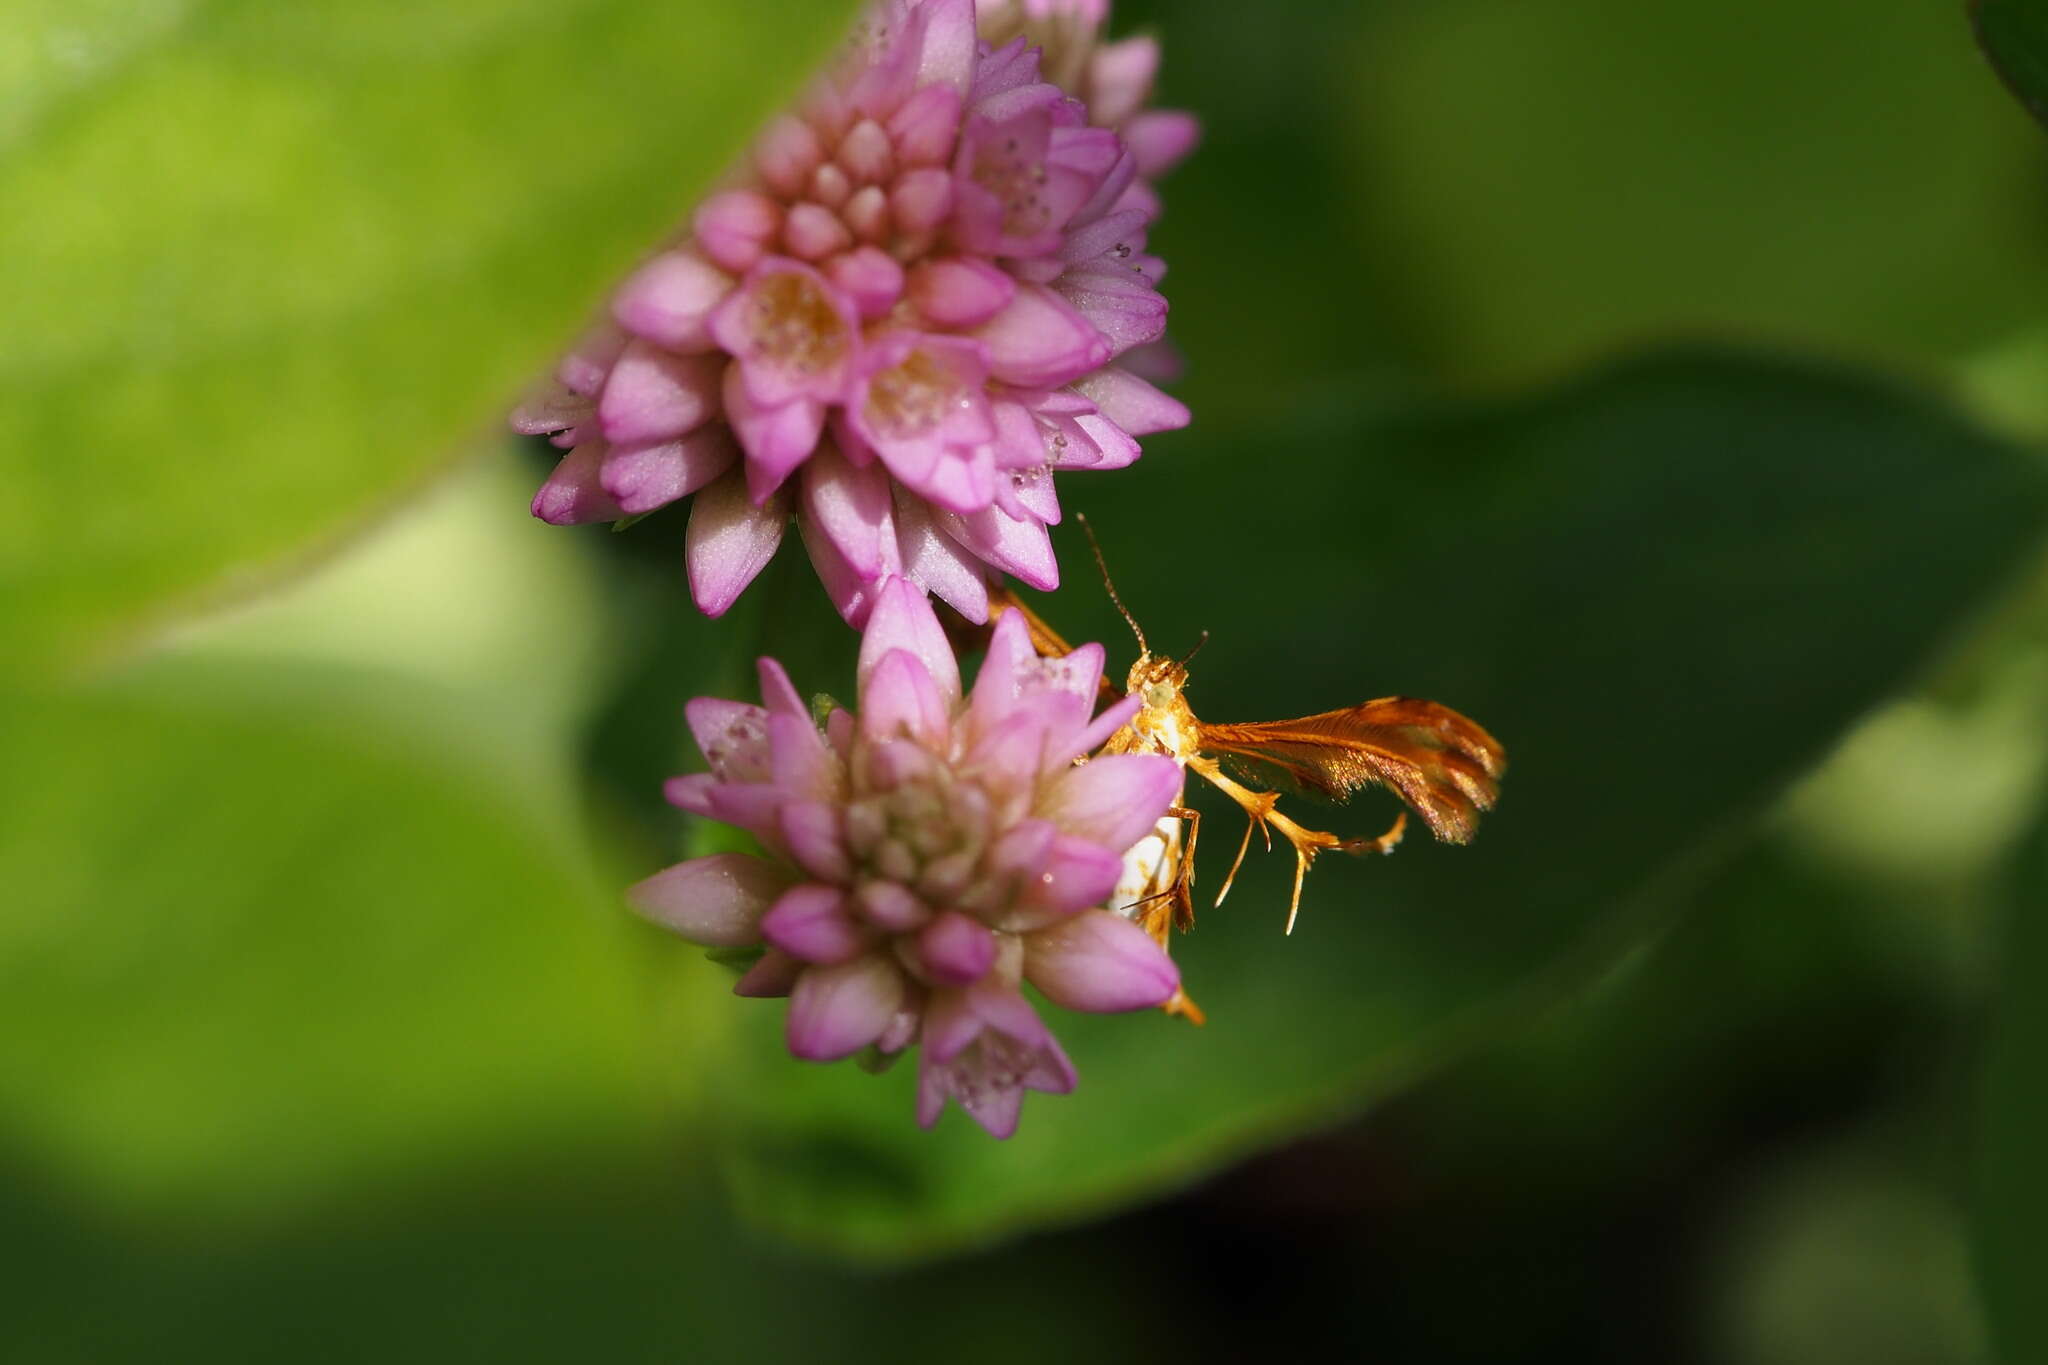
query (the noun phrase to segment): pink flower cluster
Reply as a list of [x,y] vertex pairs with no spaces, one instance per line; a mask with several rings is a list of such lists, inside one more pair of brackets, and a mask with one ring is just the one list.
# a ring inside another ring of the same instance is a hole
[[1179,974],[1165,952],[1136,924],[1100,908],[1117,884],[1125,850],[1153,829],[1181,786],[1179,765],[1161,754],[1087,757],[1136,712],[1137,697],[1092,715],[1105,654],[1091,643],[1056,661],[1037,657],[1018,613],[1003,613],[972,691],[964,696],[956,658],[925,595],[895,575],[881,582],[858,655],[858,715],[835,708],[820,726],[773,659],[759,662],[764,707],[700,697],[686,711],[710,772],[671,780],[667,795],[680,808],[748,830],[766,856],[726,853],[684,861],[636,885],[630,897],[642,912],[701,945],[764,950],[735,988],[741,996],[788,996],[787,1044],[797,1057],[828,1062],[871,1049],[888,1057],[919,1044],[918,1121],[931,1126],[949,1096],[997,1138],[1014,1131],[1025,1089],[1064,1093],[1075,1086],[1075,1070],[1019,988],[1026,981],[1057,1005],[1085,1011],[1121,1011],[1161,1005],[1176,992]]
[[515,430],[548,435],[568,453],[533,501],[537,517],[566,524],[640,515],[694,493],[685,546],[692,596],[706,614],[722,614],[775,553],[792,513],[818,573],[845,619],[861,624],[883,579],[902,575],[978,621],[986,618],[988,573],[1000,569],[1044,590],[1059,582],[1047,527],[1061,519],[1052,479],[1057,470],[1121,468],[1139,456],[1138,437],[1186,424],[1187,410],[1139,374],[1166,324],[1160,260],[1145,253],[1146,229],[1159,210],[1151,180],[1190,150],[1197,132],[1188,115],[1145,109],[1159,54],[1150,39],[1099,43],[1103,0],[1039,0],[985,5],[979,34],[974,0],[880,0],[843,57],[791,113],[773,122],[726,185],[701,204],[687,235],[647,262],[613,296],[610,319],[563,360],[553,383],[514,413]]

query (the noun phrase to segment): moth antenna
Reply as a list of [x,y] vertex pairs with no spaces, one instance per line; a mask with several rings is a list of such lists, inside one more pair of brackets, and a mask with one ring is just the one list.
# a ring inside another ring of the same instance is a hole
[[1102,549],[1085,514],[1077,512],[1075,516],[1090,543],[1091,549],[1100,574],[1112,602],[1133,632],[1142,655],[1149,655],[1150,651],[1144,635],[1133,616],[1122,601],[1111,578]]
[[1181,667],[1185,668],[1206,644],[1210,637],[1210,632],[1205,629],[1201,633],[1196,645],[1180,660]]

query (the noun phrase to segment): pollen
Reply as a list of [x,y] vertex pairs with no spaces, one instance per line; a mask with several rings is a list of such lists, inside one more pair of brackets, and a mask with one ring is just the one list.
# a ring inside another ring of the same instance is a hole
[[875,374],[870,385],[866,416],[872,424],[892,437],[909,438],[934,430],[948,415],[972,402],[953,373],[925,350],[912,350],[901,362]]
[[850,339],[846,325],[818,283],[809,276],[791,272],[764,279],[754,293],[748,320],[753,337],[762,352],[782,367],[801,375],[817,374],[838,365],[847,354]]

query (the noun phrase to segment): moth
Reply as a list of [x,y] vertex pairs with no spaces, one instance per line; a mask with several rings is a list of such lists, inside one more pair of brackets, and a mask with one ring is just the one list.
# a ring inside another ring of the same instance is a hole
[[[1112,601],[1136,637],[1139,653],[1120,694],[1105,680],[1111,700],[1134,694],[1142,700],[1135,716],[1105,744],[1103,753],[1164,753],[1229,796],[1248,815],[1244,836],[1213,904],[1224,903],[1257,830],[1269,849],[1276,830],[1291,846],[1297,859],[1285,932],[1294,929],[1307,870],[1321,853],[1332,850],[1358,855],[1391,853],[1406,833],[1405,810],[1382,835],[1345,837],[1301,825],[1277,809],[1280,786],[1339,804],[1369,785],[1391,789],[1441,841],[1462,844],[1473,838],[1480,814],[1494,807],[1506,765],[1504,749],[1484,728],[1458,712],[1435,702],[1395,695],[1290,720],[1216,724],[1198,719],[1187,702],[1188,664],[1207,637],[1182,658],[1156,655],[1111,582],[1097,545],[1096,556]],[[1165,948],[1172,928],[1192,929],[1194,868],[1201,816],[1185,802],[1185,786],[1151,835],[1130,850],[1110,908],[1135,920]],[[1022,613],[1039,654],[1059,658],[1072,648],[1011,592],[1003,588],[991,594],[990,620],[1004,610]],[[1182,992],[1163,1008],[1200,1024],[1203,1014]]]

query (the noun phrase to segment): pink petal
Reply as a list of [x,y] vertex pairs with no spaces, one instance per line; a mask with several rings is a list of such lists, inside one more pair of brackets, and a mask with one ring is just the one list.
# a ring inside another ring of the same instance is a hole
[[635,910],[696,943],[717,947],[740,947],[760,942],[762,916],[787,884],[787,877],[764,859],[745,854],[725,853],[689,860],[668,868],[632,886],[625,894]]
[[1103,177],[1092,196],[1074,215],[1070,222],[1074,224],[1089,224],[1111,213],[1129,209],[1140,210],[1147,223],[1157,219],[1159,212],[1156,201],[1149,204],[1137,202],[1137,192],[1147,187],[1138,178],[1138,162],[1127,146],[1123,146],[1115,163]]
[[881,881],[866,881],[854,893],[853,906],[858,914],[880,928],[897,933],[915,931],[931,919],[931,911],[906,888],[895,882]]
[[990,320],[1010,302],[1016,292],[1016,279],[987,261],[976,257],[960,256],[931,259],[911,269],[907,281],[908,298],[923,316],[942,328],[963,328],[979,325]]
[[738,458],[738,450],[727,427],[710,424],[687,436],[674,440],[612,446],[600,466],[601,484],[627,515],[636,515],[655,510],[705,486],[728,470]]
[[890,207],[898,228],[905,233],[914,234],[933,231],[948,215],[953,207],[953,179],[948,172],[936,165],[908,171],[898,177],[890,193]]
[[724,387],[725,412],[746,455],[745,472],[749,493],[757,505],[764,503],[813,452],[822,431],[826,408],[815,400],[797,398],[771,409],[760,409],[750,398],[742,378],[742,365],[728,366]]
[[565,456],[537,492],[531,504],[532,515],[553,525],[568,525],[621,518],[626,514],[602,486],[601,465],[608,448],[600,439],[580,443]]
[[523,398],[510,417],[511,430],[522,435],[545,435],[568,430],[588,420],[595,410],[589,398],[575,393],[556,380],[545,380]]
[[866,745],[862,752],[869,788],[888,792],[910,784],[932,782],[941,762],[922,746],[902,738],[886,737],[879,741]]
[[1091,117],[1099,126],[1117,127],[1141,108],[1149,97],[1160,59],[1160,49],[1156,39],[1147,34],[1097,46],[1091,57],[1089,68],[1089,88],[1091,95]]
[[[799,519],[798,530],[814,568],[831,601],[843,620],[856,629],[863,628],[872,609],[877,581],[863,576],[853,568],[839,549],[809,516]],[[888,563],[896,565],[894,547],[886,543]]]
[[814,129],[806,121],[790,115],[780,115],[772,122],[756,142],[753,153],[756,167],[769,187],[785,197],[795,195],[823,160],[824,153]]
[[1046,527],[1038,522],[1012,517],[994,505],[966,516],[941,511],[936,518],[939,525],[984,560],[1042,591],[1056,590],[1059,580],[1057,564]]
[[664,799],[678,808],[697,815],[711,816],[713,808],[712,791],[722,785],[713,774],[701,773],[674,777],[666,780],[663,786]]
[[970,340],[936,334],[896,333],[867,348],[854,372],[854,380],[846,398],[847,423],[866,446],[880,456],[897,479],[933,500],[967,511],[986,506],[992,494],[993,463],[985,446],[994,434],[986,392],[987,370],[983,348]]
[[1144,244],[1147,223],[1142,214],[1134,210],[1125,210],[1106,215],[1092,224],[1068,232],[1057,254],[1060,259],[1071,264],[1089,261],[1108,252],[1114,252],[1114,261],[1126,260]]
[[948,911],[929,923],[918,936],[919,961],[935,984],[966,987],[984,976],[995,962],[996,941],[993,933],[983,924],[957,911]]
[[1163,339],[1144,346],[1134,348],[1116,359],[1118,367],[1143,380],[1155,384],[1176,382],[1185,375],[1185,359],[1170,340]]
[[1102,415],[1134,437],[1186,427],[1191,417],[1186,406],[1126,369],[1116,366],[1107,366],[1075,382],[1073,388],[1095,403]]
[[890,116],[887,126],[897,159],[902,164],[915,167],[933,167],[948,160],[954,149],[961,117],[962,103],[959,91],[943,85],[928,85],[919,90]]
[[754,965],[745,972],[734,986],[733,995],[749,998],[776,998],[788,996],[805,966],[803,962],[771,946]]
[[611,371],[599,401],[597,418],[607,439],[616,443],[666,440],[692,431],[717,413],[720,380],[729,360],[720,354],[678,355],[637,339],[626,347]]
[[785,220],[782,241],[789,254],[799,259],[815,263],[844,250],[852,245],[852,237],[838,215],[820,204],[798,203],[790,209]]
[[964,991],[955,989],[940,989],[933,992],[927,1005],[923,1044],[926,1063],[946,1064],[957,1058],[980,1036],[987,1024],[972,1008]]
[[1166,953],[1139,925],[1103,910],[1089,910],[1025,937],[1025,975],[1051,1001],[1066,1008],[1092,1012],[1114,1012],[1158,1006],[1170,998],[1179,987],[1179,972]]
[[882,125],[870,118],[859,121],[841,137],[834,159],[855,184],[869,184],[887,181],[894,172],[892,139]]
[[1014,1135],[1020,1121],[1023,1090],[1021,1083],[1008,1083],[968,1092],[961,1100],[963,1110],[993,1138],[1004,1140]]
[[983,980],[967,991],[966,998],[969,1005],[988,1027],[1034,1051],[1053,1040],[1050,1031],[1017,989],[1014,972],[1007,981],[994,976]]
[[1169,170],[1189,153],[1200,139],[1200,124],[1193,114],[1177,110],[1149,110],[1138,114],[1128,121],[1120,131],[1136,158],[1140,174],[1149,179],[1156,178]]
[[943,745],[949,733],[949,715],[938,690],[922,662],[908,651],[892,648],[869,672],[862,686],[859,720],[862,734],[872,741],[906,735],[930,749]]
[[838,887],[811,883],[790,888],[778,898],[759,921],[759,932],[774,946],[803,961],[815,963],[843,963],[864,952],[873,943],[873,933],[847,913],[844,894]]
[[964,769],[993,783],[1018,775],[1027,781],[1046,765],[1047,729],[1043,716],[1021,709],[1013,709],[993,724],[981,726],[961,764]]
[[832,800],[838,798],[841,781],[840,764],[809,717],[775,714],[772,707],[768,722],[775,784],[784,796],[795,799]]
[[1126,697],[1106,708],[1091,721],[1074,743],[1075,757],[1091,753],[1102,746],[1110,737],[1127,725],[1142,707],[1143,697],[1134,694]]
[[1028,889],[1025,899],[1030,908],[1045,911],[1052,919],[1102,904],[1114,889],[1122,868],[1121,850],[1111,850],[1091,839],[1064,834],[1055,838],[1047,864],[1038,882]]
[[1110,346],[1081,313],[1065,299],[1040,284],[1020,286],[1008,305],[972,334],[987,346],[991,371],[995,378],[1020,387],[1055,388],[1079,377],[1110,359]]
[[715,779],[728,782],[764,782],[771,776],[767,727],[768,713],[761,707],[715,697],[698,697],[685,704],[685,716],[693,736]]
[[974,0],[927,0],[921,9],[924,25],[918,56],[917,82],[920,87],[942,87],[963,96],[968,90],[977,54],[976,11]]
[[947,718],[961,699],[961,680],[952,648],[926,596],[904,578],[892,577],[880,586],[872,615],[863,635],[858,664],[859,693],[864,711],[873,675],[883,659],[894,651],[906,651],[915,658],[934,685]]
[[906,274],[893,257],[873,246],[862,246],[837,258],[828,265],[826,273],[833,285],[851,300],[863,319],[884,317],[903,295],[906,285]]
[[[997,1138],[1008,1137],[1016,1127],[1023,1089],[1066,1094],[1076,1081],[1073,1065],[1014,989],[984,985],[967,992],[934,991],[926,1012],[925,1047],[920,1061],[918,1119],[925,1127],[935,1122],[947,1097],[955,1098],[974,1120]],[[999,1004],[1013,1007],[1002,1012],[991,1007]]]
[[1142,452],[1137,441],[1120,427],[1097,414],[1080,416],[1071,419],[1083,442],[1093,447],[1096,453],[1090,467],[1102,470],[1123,468],[1134,462]]
[[748,499],[743,472],[735,469],[696,493],[686,535],[685,557],[693,598],[704,615],[715,617],[723,614],[770,560],[780,542],[788,515],[785,500],[778,496],[759,508]]
[[612,303],[613,317],[627,330],[669,350],[686,353],[708,352],[716,346],[705,325],[709,312],[735,287],[733,278],[695,254],[685,251],[669,251],[655,257],[633,274],[615,293]]
[[[808,263],[781,257],[765,257],[706,319],[711,337],[739,361],[740,381],[751,411],[771,410],[799,397],[826,403],[836,398],[843,386],[846,366],[857,357],[859,347],[858,316],[853,301]],[[729,381],[726,388],[727,407],[733,406],[734,384]]]
[[849,756],[857,727],[852,714],[842,707],[834,705],[827,714],[823,727],[828,744],[843,761]]
[[997,618],[969,699],[970,712],[977,727],[996,724],[1010,710],[1018,694],[1020,671],[1035,667],[1037,655],[1021,612],[1005,610]]
[[874,1046],[880,1053],[887,1055],[899,1053],[917,1041],[923,1018],[923,1003],[920,990],[913,986],[906,990],[904,1001]]
[[734,274],[746,271],[762,258],[767,243],[772,240],[781,226],[781,210],[774,200],[756,190],[727,190],[704,201],[697,211],[694,224],[696,242],[706,258]]
[[1066,771],[1041,799],[1040,812],[1071,835],[1093,841],[1119,855],[1151,831],[1182,787],[1183,771],[1174,760],[1162,754],[1119,754],[1100,757]]
[[1053,471],[1047,464],[1027,470],[1012,470],[1000,475],[995,485],[996,503],[1008,516],[1021,521],[1037,521],[1046,525],[1058,524],[1062,514],[1054,488]]
[[611,367],[626,344],[627,338],[616,326],[601,323],[584,334],[558,364],[555,377],[574,393],[591,398],[597,395]]
[[[785,669],[777,660],[765,656],[757,659],[757,681],[770,720],[778,716],[797,721],[808,723],[810,718],[809,710]],[[773,733],[770,731],[771,753],[773,746]]]
[[905,574],[975,623],[986,621],[988,610],[985,570],[971,553],[934,524],[928,504],[907,490],[898,488],[894,496],[898,543]]
[[[887,192],[879,185],[868,185],[855,192],[840,212],[843,221],[865,245],[856,251],[875,251],[872,244],[885,238],[891,229]],[[862,286],[860,296],[852,299],[864,319],[871,319],[884,315],[900,291],[900,275],[891,291],[889,305],[879,302],[879,291],[872,286],[881,276],[848,275],[843,282],[838,270],[827,271],[836,286],[848,291],[851,298],[853,288]],[[881,254],[872,259],[894,261]],[[836,259],[847,260],[855,253]]]
[[1021,86],[1037,83],[1040,78],[1039,52],[1024,36],[1020,35],[994,51],[982,54],[974,74],[974,83],[969,93],[970,102],[982,102]]
[[786,1040],[792,1055],[809,1060],[828,1061],[847,1057],[879,1039],[892,1021],[904,996],[905,981],[899,969],[884,955],[871,953],[846,962],[807,969],[795,984],[786,1025]]
[[820,445],[803,472],[801,512],[807,529],[814,527],[832,543],[853,573],[863,580],[877,578],[892,565],[885,560],[885,549],[892,559],[896,550],[888,472],[878,465],[862,469],[851,464],[830,441]]
[[773,785],[734,783],[713,784],[702,791],[707,817],[745,830],[770,851],[781,852],[777,815],[785,796]]
[[1049,821],[1038,819],[1025,819],[1012,826],[1000,836],[987,855],[986,868],[990,876],[1020,884],[1038,878],[1052,854],[1054,844],[1059,836],[1057,828]]
[[824,801],[807,799],[787,801],[778,812],[781,832],[792,857],[804,872],[820,881],[842,885],[852,880],[854,870],[845,845],[838,806]]
[[[1108,343],[1108,350],[1096,363],[1161,338],[1166,328],[1167,302],[1151,282],[1133,268],[1092,263],[1073,267],[1062,274],[1054,287],[1062,298],[1073,307],[1099,337]],[[1084,371],[1076,370],[1066,378],[1078,378]]]
[[891,443],[888,461],[890,470],[903,485],[937,507],[956,513],[970,513],[989,506],[995,495],[996,479],[992,448],[981,443],[964,450],[930,441],[922,443],[932,458],[911,474],[907,474],[900,458],[908,443]]

